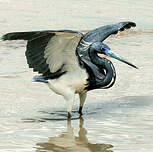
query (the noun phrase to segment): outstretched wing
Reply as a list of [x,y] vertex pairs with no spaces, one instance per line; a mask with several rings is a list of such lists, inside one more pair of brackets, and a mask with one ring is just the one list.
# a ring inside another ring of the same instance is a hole
[[33,68],[34,71],[37,71],[48,77],[49,76],[53,77],[59,75],[64,72],[73,70],[74,66],[78,66],[77,61],[76,52],[76,48],[79,42],[83,35],[82,33],[76,31],[66,30],[63,30],[59,31],[41,31],[27,32],[23,32],[9,33],[3,36],[3,40],[16,40],[21,39],[28,40],[26,51],[27,64],[28,63],[30,68]]
[[99,42],[97,41],[101,42],[105,40],[106,38],[112,34],[117,34],[119,30],[120,31],[125,31],[123,30],[128,29],[132,27],[134,27],[137,25],[133,22],[126,21],[128,22],[122,22],[115,24],[108,25],[100,27],[89,32],[84,35],[83,39],[85,42],[89,42],[93,43],[94,42]]

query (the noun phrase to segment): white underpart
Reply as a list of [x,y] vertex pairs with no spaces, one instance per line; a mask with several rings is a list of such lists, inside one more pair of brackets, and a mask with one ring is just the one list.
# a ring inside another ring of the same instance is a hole
[[60,78],[47,81],[49,82],[48,84],[49,88],[55,92],[57,94],[62,95],[67,102],[68,106],[68,107],[67,111],[71,113],[74,100],[74,94],[79,93],[80,94],[87,92],[83,89],[86,87],[88,75],[87,75],[86,71],[80,68],[76,69],[74,71],[68,72],[60,77]]
[[74,71],[68,72],[60,77],[61,78],[55,79],[53,79],[48,81],[49,83],[49,87],[56,93],[60,95],[66,96],[65,95],[66,93],[65,89],[67,88],[71,89],[74,93],[80,93],[84,92],[84,88],[86,87],[88,75],[87,75],[86,71],[80,68],[81,69],[78,69]]

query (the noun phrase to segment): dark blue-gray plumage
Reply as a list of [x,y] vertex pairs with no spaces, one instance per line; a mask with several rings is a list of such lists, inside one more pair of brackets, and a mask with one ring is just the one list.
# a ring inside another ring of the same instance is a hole
[[43,82],[47,84],[54,92],[63,96],[68,103],[68,107],[67,109],[69,118],[71,115],[72,107],[74,99],[74,94],[79,94],[80,102],[79,113],[82,114],[82,109],[87,95],[87,91],[95,89],[105,89],[113,86],[114,82],[115,84],[116,74],[115,69],[111,61],[105,58],[98,56],[98,53],[103,54],[116,59],[125,63],[135,68],[137,68],[136,66],[111,51],[109,47],[105,44],[103,42],[106,38],[112,34],[116,34],[119,31],[123,31],[137,25],[133,22],[120,22],[120,23],[109,25],[103,26],[93,30],[83,35],[81,32],[69,30],[60,30],[56,31],[52,30],[44,31],[20,32],[15,32],[6,34],[1,38],[4,40],[27,40],[27,47],[25,53],[29,67],[41,74],[41,75],[34,77],[34,80],[38,82]]

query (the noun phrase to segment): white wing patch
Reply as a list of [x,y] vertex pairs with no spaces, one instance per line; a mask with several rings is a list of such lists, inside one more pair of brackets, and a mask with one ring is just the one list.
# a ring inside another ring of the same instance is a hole
[[64,70],[71,71],[74,69],[74,65],[76,67],[78,64],[76,54],[75,56],[76,51],[75,51],[78,44],[81,38],[81,35],[77,34],[72,35],[72,33],[56,33],[56,35],[52,37],[50,41],[48,43],[45,49],[44,54],[44,58],[46,58],[46,61],[48,65],[49,63],[49,68],[52,73],[56,72],[58,70],[63,66]]

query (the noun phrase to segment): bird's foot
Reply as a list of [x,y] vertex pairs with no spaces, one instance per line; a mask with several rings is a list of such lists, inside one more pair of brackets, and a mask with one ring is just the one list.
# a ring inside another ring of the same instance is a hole
[[71,113],[69,111],[68,113],[68,119],[72,118],[71,117]]
[[83,115],[82,110],[83,107],[79,107],[79,111],[78,112],[80,115],[80,117]]

